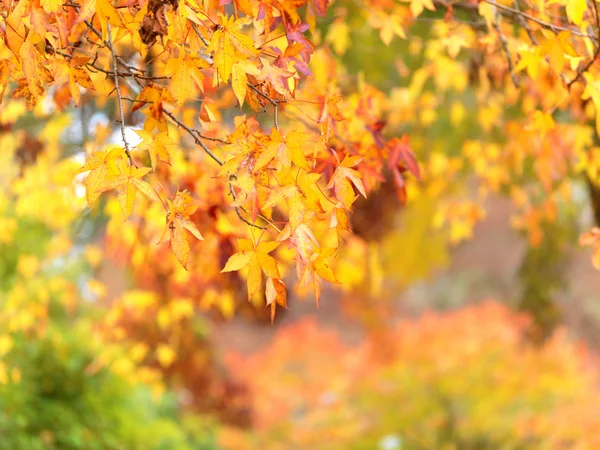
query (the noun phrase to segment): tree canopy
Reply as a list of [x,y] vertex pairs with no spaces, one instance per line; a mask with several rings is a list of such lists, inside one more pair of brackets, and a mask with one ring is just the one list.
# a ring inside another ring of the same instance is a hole
[[[350,253],[367,251],[374,232],[402,204],[435,202],[429,233],[444,230],[446,243],[456,243],[470,236],[475,223],[485,215],[484,201],[490,193],[506,193],[519,209],[513,223],[527,232],[533,248],[543,242],[545,225],[571,216],[581,179],[587,177],[596,211],[600,122],[600,70],[595,62],[600,51],[600,20],[596,3],[583,0],[521,1],[368,1],[362,2],[226,0],[220,2],[187,0],[76,1],[3,1],[1,10],[0,81],[3,92],[3,121],[10,129],[27,108],[39,123],[67,114],[71,134],[81,137],[70,158],[82,165],[72,172],[76,185],[84,187],[88,208],[103,202],[110,218],[108,235],[117,253],[126,254],[135,274],[143,270],[149,286],[170,273],[167,290],[183,293],[200,290],[227,315],[233,310],[231,295],[245,281],[248,298],[270,305],[271,315],[287,304],[288,271],[295,269],[295,288],[312,288],[318,304],[324,282],[350,285],[358,277],[342,266],[357,265],[363,274],[374,270],[367,257],[357,261]],[[600,230],[594,228],[580,240],[595,247],[594,265],[600,267]],[[35,143],[21,141],[17,153],[24,165],[37,156]],[[397,197],[385,196],[384,182]],[[359,55],[370,64],[357,65]],[[478,189],[465,191],[474,181]]]

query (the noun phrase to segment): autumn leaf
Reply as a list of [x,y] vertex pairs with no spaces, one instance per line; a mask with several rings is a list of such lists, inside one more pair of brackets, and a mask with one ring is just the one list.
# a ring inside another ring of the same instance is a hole
[[330,248],[317,248],[307,261],[299,261],[298,267],[299,277],[299,283],[298,288],[302,288],[312,281],[313,287],[315,293],[317,308],[321,297],[322,287],[322,279],[335,284],[339,284],[328,261],[330,257],[336,253],[336,249]]
[[222,273],[241,270],[246,267],[248,268],[247,280],[248,296],[249,301],[260,289],[262,282],[262,272],[269,277],[278,279],[281,278],[276,260],[269,255],[280,243],[272,240],[271,242],[265,241],[260,242],[255,246],[251,241],[244,239],[238,239],[238,245],[241,251],[231,256],[222,270]]
[[316,186],[317,181],[321,178],[321,174],[306,172],[300,168],[294,178],[289,171],[284,171],[280,176],[280,182],[281,186],[271,191],[262,208],[272,208],[277,205],[279,205],[285,200],[287,205],[288,219],[290,227],[290,233],[293,233],[305,218],[307,211],[318,212],[324,211],[319,200],[322,196]]
[[202,92],[204,75],[201,70],[210,67],[207,61],[197,56],[187,54],[181,49],[179,58],[173,58],[168,60],[164,71],[171,76],[170,91],[180,108],[187,100],[191,99],[193,90],[194,81]]
[[107,36],[107,30],[108,25],[113,25],[111,26],[118,27],[123,26],[123,22],[116,8],[111,4],[109,0],[96,0],[96,13],[99,18],[101,26],[103,40],[106,40]]
[[326,96],[324,101],[319,120],[322,123],[326,122],[328,118],[330,118],[335,121],[340,121],[344,120],[344,116],[341,113],[338,106],[342,99],[341,95],[337,94],[336,95]]
[[366,198],[366,192],[361,179],[360,173],[351,168],[359,164],[364,159],[360,156],[346,156],[346,157],[337,168],[327,187],[329,189],[333,188],[335,193],[335,197],[345,208],[350,209],[356,198],[354,191],[353,186]]
[[566,12],[568,17],[574,24],[579,26],[583,20],[583,16],[588,7],[586,0],[567,0],[566,5]]
[[270,142],[257,159],[254,168],[255,171],[261,169],[275,159],[281,164],[284,169],[289,169],[292,163],[303,169],[308,170],[309,167],[304,155],[303,148],[308,142],[312,135],[305,133],[292,131],[284,138],[276,128],[273,128],[270,137]]
[[282,280],[275,278],[267,278],[265,294],[267,306],[270,306],[271,324],[273,324],[275,316],[277,304],[282,307],[287,308],[287,290],[285,285]]
[[138,168],[130,164],[122,158],[116,161],[119,173],[117,176],[105,181],[100,187],[101,192],[117,188],[118,190],[118,197],[124,214],[126,218],[131,214],[136,193],[139,191],[152,201],[161,202],[160,198],[152,186],[141,179],[151,171],[151,168],[145,167]]
[[348,213],[341,203],[338,203],[332,210],[330,225],[330,228],[336,228],[337,240],[339,246],[342,241],[344,231],[350,231],[350,223]]
[[144,130],[134,130],[142,140],[137,146],[138,149],[148,151],[150,157],[152,169],[155,171],[158,160],[170,165],[170,151],[173,151],[176,147],[175,142],[170,138],[166,132],[161,132],[155,135],[152,134]]
[[258,54],[258,51],[255,49],[253,40],[242,32],[242,28],[253,22],[250,18],[244,18],[236,19],[231,16],[222,16],[223,24],[219,26],[213,34],[210,43],[209,50],[213,52],[214,65],[221,80],[228,83],[234,64]]
[[417,18],[423,11],[425,8],[431,11],[435,11],[435,7],[432,0],[410,0],[410,8],[413,18]]
[[71,66],[69,70],[69,86],[71,93],[73,99],[76,106],[79,105],[80,99],[80,90],[79,86],[83,87],[87,89],[95,89],[89,74],[86,69],[80,66]]
[[167,132],[167,128],[166,119],[164,113],[164,105],[174,103],[175,100],[167,88],[161,88],[153,84],[148,84],[138,95],[132,109],[134,111],[144,108],[143,112],[147,117],[144,127],[144,131],[151,132],[156,128],[161,132]]
[[376,9],[371,12],[369,19],[369,24],[374,28],[379,30],[380,37],[382,41],[387,47],[391,43],[394,36],[397,36],[403,39],[406,39],[406,34],[402,25],[402,17],[397,13],[389,15],[382,11]]
[[84,182],[86,189],[86,198],[89,207],[105,190],[108,183],[117,178],[120,174],[120,170],[117,164],[117,160],[125,158],[125,153],[123,148],[118,146],[114,146],[105,150],[92,153],[91,158],[86,164],[75,172],[75,175],[85,172],[90,172]]
[[190,247],[186,231],[192,234],[196,239],[200,240],[204,239],[196,227],[196,225],[190,220],[190,216],[196,211],[197,207],[193,201],[190,194],[185,190],[181,192],[178,191],[173,201],[168,200],[169,210],[167,214],[167,224],[159,243],[169,242],[172,250],[180,264],[187,270],[187,265],[190,249]]
[[291,93],[288,81],[289,78],[294,76],[295,72],[290,71],[273,65],[267,60],[263,58],[259,58],[262,65],[260,73],[255,77],[262,82],[268,82],[274,91],[284,96]]

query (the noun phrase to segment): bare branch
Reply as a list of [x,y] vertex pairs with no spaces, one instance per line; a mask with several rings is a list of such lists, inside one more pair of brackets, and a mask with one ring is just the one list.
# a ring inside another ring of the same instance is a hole
[[117,57],[112,40],[111,25],[107,24],[108,47],[112,54],[113,58],[113,64],[115,88],[117,95],[117,101],[120,117],[120,126],[121,132],[126,154],[129,159],[130,164],[134,165],[129,144],[127,141],[125,131],[125,121],[124,114],[122,97],[119,84],[119,76],[117,66]]
[[209,45],[208,41],[202,35],[198,29],[195,23],[194,23],[190,21],[192,26],[192,27],[201,41],[202,41],[204,45],[208,47]]
[[503,33],[500,26],[499,17],[498,11],[496,9],[494,16],[495,20],[493,26],[497,32],[503,49],[506,55],[511,78],[514,86],[518,88],[519,86],[517,76],[514,71],[514,68],[511,55],[506,38]]
[[519,11],[517,18],[519,22],[523,27],[526,31],[529,38],[532,44],[537,45],[538,45],[538,41],[536,37],[529,26],[528,22],[525,20],[521,13],[519,5],[518,0],[514,0],[514,5],[516,10]]
[[173,114],[166,110],[162,111],[175,123],[182,128],[193,138],[195,143],[201,147],[202,147],[205,152],[216,162],[221,166],[224,164],[222,160],[215,155],[197,135],[194,130],[190,128],[182,122]]
[[548,29],[555,33],[558,33],[562,31],[569,31],[573,35],[581,37],[588,38],[595,42],[597,37],[591,35],[579,32],[576,28],[572,27],[566,27],[552,24],[552,23],[545,22],[535,17],[523,12],[519,9],[515,9],[505,5],[497,3],[492,0],[481,0],[484,2],[496,7],[497,8],[505,11],[515,16],[520,16],[523,18],[538,24],[544,28]]
[[274,126],[277,130],[279,129],[278,118],[278,111],[279,103],[285,102],[285,100],[276,100],[272,98],[266,94],[262,92],[253,85],[251,83],[247,83],[248,86],[258,94],[267,100],[274,108]]

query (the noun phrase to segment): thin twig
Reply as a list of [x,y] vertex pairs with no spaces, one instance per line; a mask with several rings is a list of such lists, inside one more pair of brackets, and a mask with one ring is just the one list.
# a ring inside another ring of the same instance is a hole
[[208,42],[200,32],[197,27],[196,24],[190,21],[192,27],[201,41],[202,41],[204,45],[208,47],[209,45],[209,43]]
[[278,111],[279,103],[285,102],[285,100],[276,100],[272,98],[255,87],[255,86],[248,82],[247,85],[258,94],[260,95],[268,101],[270,102],[274,109],[274,126],[278,131],[279,129],[278,118]]
[[506,38],[503,33],[500,26],[499,17],[500,15],[496,9],[494,15],[495,20],[493,26],[497,32],[502,46],[507,58],[511,79],[514,86],[518,88],[519,86],[518,80],[516,75],[514,72],[514,68],[511,55]]
[[134,165],[129,144],[127,141],[125,131],[125,122],[122,98],[120,89],[119,84],[119,76],[117,68],[117,57],[112,40],[111,25],[107,23],[107,27],[108,47],[112,54],[113,60],[114,79],[116,94],[117,92],[117,100],[120,117],[120,126],[121,132],[126,154],[129,159],[130,165]]
[[497,3],[491,0],[482,0],[482,1],[502,10],[506,11],[515,15],[523,17],[523,18],[533,22],[556,33],[563,31],[569,31],[573,35],[581,37],[589,38],[594,41],[597,38],[588,34],[582,33],[571,27],[566,27],[552,24],[541,20],[535,17],[521,11],[502,4]]
[[[266,227],[262,227],[250,221],[243,216],[240,209],[246,213],[249,212],[242,207],[238,206],[234,206],[236,213],[240,219],[245,223],[251,226],[262,230],[266,230]],[[232,180],[236,179],[236,175],[231,175],[229,178],[229,189],[231,194],[234,201],[234,203],[237,199],[232,182]],[[268,222],[271,222],[263,216],[259,215],[259,217]]]
[[[222,160],[215,155],[197,135],[195,131],[177,119],[177,117],[168,111],[164,110],[162,111],[174,122],[180,127],[184,129],[193,139],[196,144],[202,147],[205,152],[216,162],[221,166],[224,164]],[[264,229],[264,228],[252,223],[243,217],[239,210],[240,207],[235,206],[236,213],[240,219],[249,225],[253,226],[260,229]],[[235,202],[236,196],[232,184],[232,177],[234,180],[235,176],[231,176],[229,180],[229,188]]]
[[198,136],[201,139],[213,141],[222,143],[223,144],[230,144],[230,142],[229,141],[225,139],[217,138],[206,136],[200,133],[201,132],[197,130],[193,130]]
[[216,163],[223,167],[223,161],[212,152],[200,138],[196,135],[194,131],[182,122],[173,114],[166,110],[162,111],[174,122],[180,127],[184,129],[194,140],[195,143],[203,148],[203,149]]
[[514,0],[514,5],[516,10],[519,11],[517,17],[520,23],[526,31],[529,38],[532,44],[537,45],[538,45],[538,41],[536,37],[533,33],[528,23],[524,18],[521,13],[519,5],[518,0]]

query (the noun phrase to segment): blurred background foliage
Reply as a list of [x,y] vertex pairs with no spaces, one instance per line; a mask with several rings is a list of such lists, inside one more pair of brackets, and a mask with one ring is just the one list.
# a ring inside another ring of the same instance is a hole
[[[232,354],[228,362],[236,374],[255,374],[250,381],[256,424],[250,432],[244,434],[230,428],[223,431],[225,448],[249,448],[420,449],[473,449],[594,448],[600,443],[597,363],[595,357],[569,340],[562,328],[552,334],[541,349],[531,343],[527,335],[529,319],[495,302],[488,301],[446,314],[427,313],[418,321],[402,321],[381,333],[372,333],[357,345],[344,342],[336,332],[309,318],[277,332],[268,348],[251,358]],[[304,344],[300,349],[296,342],[301,339]]]

